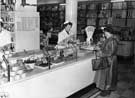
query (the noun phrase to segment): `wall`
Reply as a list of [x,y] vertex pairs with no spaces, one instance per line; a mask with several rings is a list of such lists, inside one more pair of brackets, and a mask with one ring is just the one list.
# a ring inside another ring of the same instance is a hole
[[[40,43],[40,37],[39,33],[40,33],[39,13],[37,11],[37,6],[22,6],[21,3],[22,0],[16,0],[15,13],[15,51],[17,52],[27,50],[33,50],[40,49],[39,45]],[[37,4],[37,0],[26,0],[26,3],[31,4]]]
[[31,50],[35,50],[39,49],[40,38],[39,31],[40,27],[39,22],[39,13],[30,11],[24,11],[20,12],[21,11],[17,12],[16,13],[16,21],[15,19],[16,23],[15,42],[15,47],[16,45],[15,49],[18,53],[18,51]]

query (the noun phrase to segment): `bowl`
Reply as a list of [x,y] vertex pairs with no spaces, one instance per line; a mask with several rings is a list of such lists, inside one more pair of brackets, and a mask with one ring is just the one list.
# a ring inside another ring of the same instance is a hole
[[21,79],[20,75],[16,75],[14,78],[16,79],[14,80],[17,80]]
[[26,73],[23,73],[21,76],[21,78],[25,78],[26,77]]
[[12,77],[16,76],[16,72],[10,72],[10,74]]
[[14,66],[13,68],[12,66],[12,71],[18,71],[19,69],[19,67],[18,66]]

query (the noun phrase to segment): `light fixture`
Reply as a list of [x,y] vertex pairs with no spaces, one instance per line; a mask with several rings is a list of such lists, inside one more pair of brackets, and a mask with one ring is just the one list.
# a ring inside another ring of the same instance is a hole
[[64,1],[59,4],[61,6],[65,6],[66,5],[66,1],[64,0],[62,0]]
[[63,6],[67,5],[65,4],[67,3],[61,3],[58,5]]
[[111,0],[111,2],[124,2],[126,0]]

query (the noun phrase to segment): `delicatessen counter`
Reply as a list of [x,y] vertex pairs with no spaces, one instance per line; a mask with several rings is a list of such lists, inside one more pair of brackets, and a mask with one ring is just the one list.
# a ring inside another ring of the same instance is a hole
[[[12,54],[12,56],[8,57],[8,61],[10,66],[10,74],[7,71],[6,66],[3,75],[2,73],[0,84],[1,82],[0,89],[0,96],[8,96],[3,98],[55,98],[64,98],[84,88],[93,83],[94,75],[95,77],[95,73],[96,72],[92,71],[91,59],[94,58],[94,54],[92,50],[88,49],[83,49],[79,47],[80,48],[70,48],[46,51],[46,50],[40,51],[42,50],[26,51]],[[10,75],[10,79],[9,76]]]

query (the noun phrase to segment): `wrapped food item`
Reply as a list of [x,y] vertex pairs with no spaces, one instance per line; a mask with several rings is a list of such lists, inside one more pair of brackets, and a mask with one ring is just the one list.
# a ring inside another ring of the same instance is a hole
[[55,48],[58,49],[63,49],[67,47],[68,46],[62,45],[56,45]]
[[16,75],[14,78],[16,80],[17,80],[21,79],[20,75]]
[[1,67],[0,70],[0,78],[3,78],[4,73],[5,73],[2,69]]
[[35,67],[35,63],[27,63],[26,62],[25,67],[27,71],[29,70],[33,70]]
[[10,72],[10,74],[13,78],[14,77],[16,76],[16,72]]
[[14,66],[10,69],[15,72],[19,70],[20,69],[19,66]]
[[8,82],[7,78],[4,78],[0,79],[0,85],[1,85]]
[[22,73],[24,74],[21,74],[21,78],[25,78],[26,77],[26,73]]

